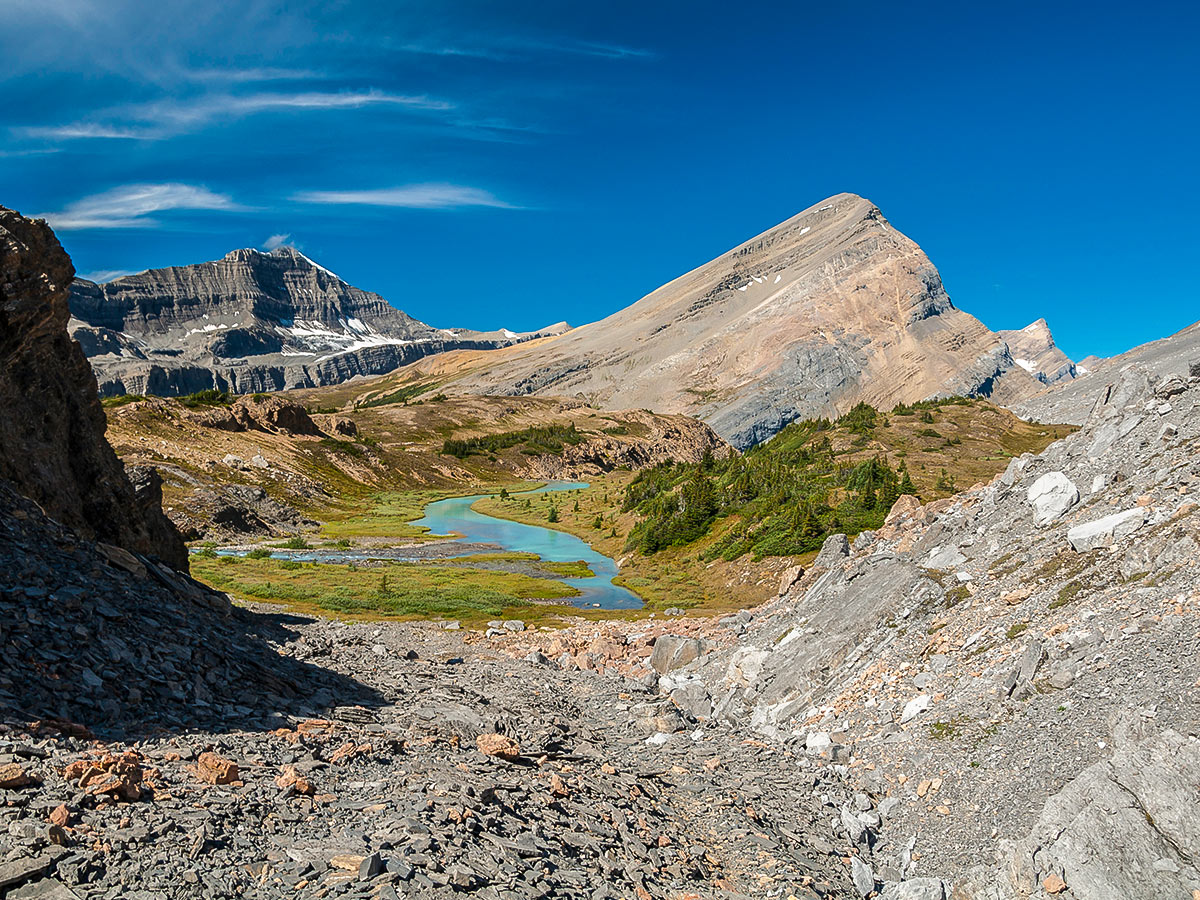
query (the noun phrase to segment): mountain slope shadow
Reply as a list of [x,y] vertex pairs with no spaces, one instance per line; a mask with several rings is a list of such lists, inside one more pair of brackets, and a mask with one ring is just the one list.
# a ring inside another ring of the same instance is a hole
[[106,738],[129,740],[155,732],[200,729],[213,732],[273,729],[289,723],[288,717],[315,717],[341,706],[377,707],[383,702],[376,692],[355,680],[288,655],[285,646],[297,633],[286,627],[291,616],[256,613],[233,607],[226,598],[148,558],[105,544],[88,541],[43,514],[39,507],[0,482],[0,655],[6,662],[0,673],[0,717],[28,722],[41,719],[50,730],[77,723]]

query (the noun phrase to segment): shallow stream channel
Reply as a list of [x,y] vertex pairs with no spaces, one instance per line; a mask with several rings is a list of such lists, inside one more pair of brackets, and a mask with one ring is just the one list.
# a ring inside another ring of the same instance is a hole
[[[548,528],[492,517],[472,509],[473,503],[487,496],[483,494],[435,501],[424,508],[425,515],[410,524],[426,528],[434,535],[445,535],[455,539],[441,544],[405,548],[277,550],[271,554],[275,558],[336,564],[377,560],[412,562],[457,558],[485,552],[533,553],[546,562],[584,562],[594,574],[586,577],[562,577],[563,581],[580,591],[580,595],[563,601],[576,606],[610,609],[638,609],[644,604],[635,593],[612,583],[619,570],[614,560],[598,552],[574,535]],[[523,492],[520,496],[585,488],[588,484],[576,482],[555,482],[533,491]],[[222,555],[232,552],[242,556],[245,551],[219,551]]]

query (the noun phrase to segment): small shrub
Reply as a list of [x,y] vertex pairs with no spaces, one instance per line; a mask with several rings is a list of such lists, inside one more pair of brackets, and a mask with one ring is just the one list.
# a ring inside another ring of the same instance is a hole
[[962,723],[956,719],[946,722],[934,722],[929,725],[929,733],[931,738],[937,740],[951,740],[962,730]]
[[946,592],[945,597],[945,607],[948,608],[956,605],[971,596],[968,586],[961,584]]
[[1051,601],[1048,608],[1051,609],[1057,609],[1067,605],[1077,599],[1080,593],[1086,589],[1086,585],[1083,582],[1075,581],[1068,583],[1061,588],[1055,600]]
[[186,407],[193,408],[208,406],[228,405],[232,403],[233,397],[229,392],[215,389],[207,389],[179,397],[179,402]]

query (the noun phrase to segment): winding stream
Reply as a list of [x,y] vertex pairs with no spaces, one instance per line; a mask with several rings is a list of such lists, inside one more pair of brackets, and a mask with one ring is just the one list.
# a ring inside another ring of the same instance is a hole
[[[615,561],[596,551],[578,537],[561,531],[497,518],[480,513],[470,507],[487,494],[436,501],[426,506],[424,517],[413,522],[415,526],[428,528],[433,534],[458,534],[464,541],[494,544],[508,551],[535,553],[545,561],[564,562],[583,560],[595,574],[590,577],[564,579],[567,583],[581,591],[581,595],[566,601],[577,606],[597,606],[608,609],[629,609],[642,607],[642,601],[630,591],[611,582],[618,572]],[[586,487],[585,483],[565,482],[550,484],[529,494],[563,491]]]
[[[533,553],[545,561],[556,562],[584,561],[594,574],[588,577],[563,577],[559,579],[580,591],[580,595],[560,601],[579,607],[595,607],[607,609],[638,609],[644,604],[636,594],[611,582],[618,573],[615,561],[591,548],[586,542],[569,533],[489,516],[471,508],[475,502],[491,495],[481,494],[436,501],[425,507],[425,516],[410,524],[428,529],[431,534],[450,536],[455,540],[442,545],[436,555],[419,554],[403,549],[341,549],[279,550],[272,553],[272,557],[303,561],[337,564],[383,559],[410,562],[455,558],[494,550]],[[560,481],[520,495],[565,491],[587,487],[585,483]],[[454,552],[454,541],[471,546],[458,553]],[[217,550],[219,554],[244,555],[245,551]]]

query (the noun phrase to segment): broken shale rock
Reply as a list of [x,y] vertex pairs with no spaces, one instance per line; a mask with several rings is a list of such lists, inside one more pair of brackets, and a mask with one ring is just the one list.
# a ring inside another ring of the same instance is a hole
[[129,551],[157,556],[175,568],[187,570],[187,551],[177,531],[148,495],[139,497],[116,456],[104,438],[105,420],[92,371],[80,347],[67,334],[69,288],[75,269],[48,225],[0,206],[0,479],[37,503],[50,516],[86,538],[113,544]]

